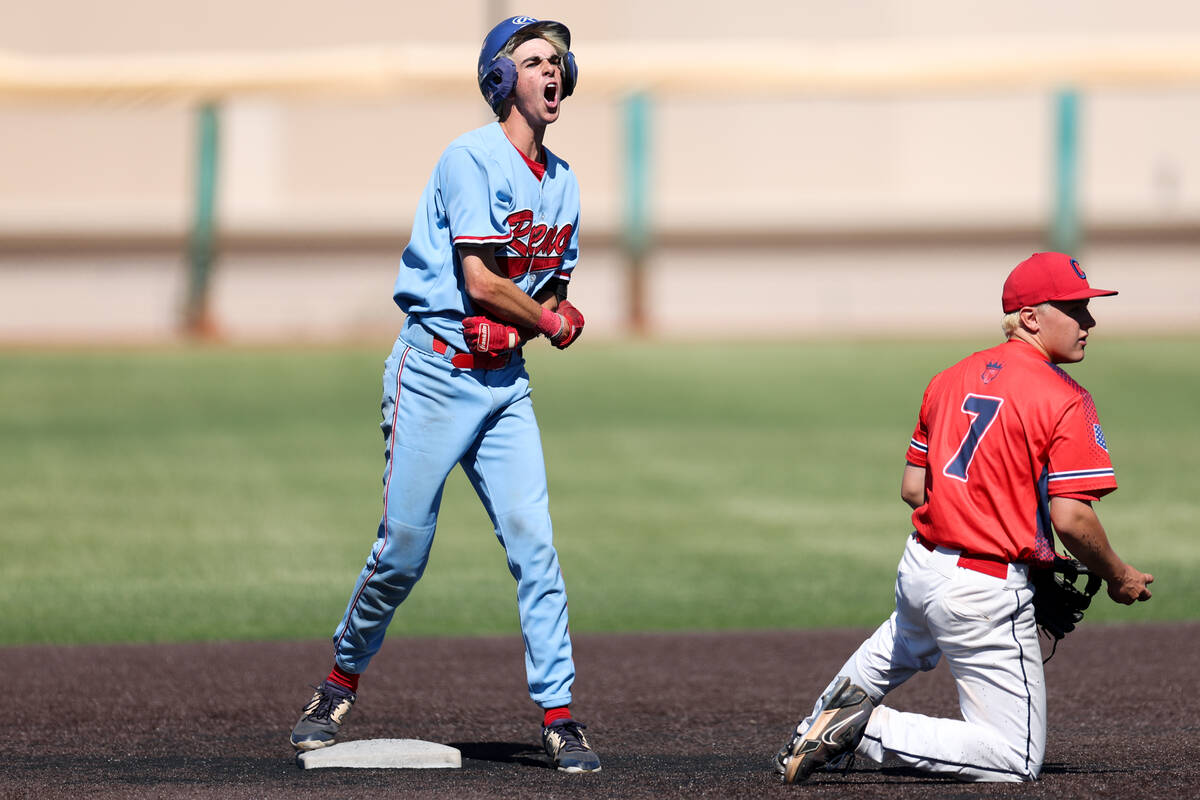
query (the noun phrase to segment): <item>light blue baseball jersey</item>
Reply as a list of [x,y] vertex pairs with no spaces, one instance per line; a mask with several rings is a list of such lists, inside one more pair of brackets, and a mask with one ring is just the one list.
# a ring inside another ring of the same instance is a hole
[[443,153],[424,192],[394,288],[394,300],[409,316],[385,365],[381,409],[385,441],[384,508],[374,543],[334,637],[336,664],[346,672],[362,673],[377,652],[394,613],[426,571],[446,479],[459,464],[488,512],[517,584],[518,611],[526,653],[527,681],[531,699],[544,709],[569,705],[575,673],[569,630],[565,585],[554,546],[544,459],[524,361],[517,353],[501,366],[477,369],[454,366],[453,355],[434,346],[434,335],[461,353],[467,350],[461,328],[463,316],[480,313],[467,295],[456,244],[495,245],[497,263],[518,288],[532,296],[554,279],[569,280],[578,258],[579,191],[569,166],[546,150],[545,174],[540,181],[496,122],[457,138]]
[[464,287],[457,245],[496,245],[498,264],[519,289],[532,296],[554,278],[568,282],[577,261],[580,210],[578,181],[568,164],[543,147],[546,156],[545,173],[540,182],[497,122],[461,135],[444,150],[425,189],[415,216],[410,243],[405,250],[392,295],[399,307],[459,351],[467,351],[461,324],[463,317],[486,312],[473,307]]

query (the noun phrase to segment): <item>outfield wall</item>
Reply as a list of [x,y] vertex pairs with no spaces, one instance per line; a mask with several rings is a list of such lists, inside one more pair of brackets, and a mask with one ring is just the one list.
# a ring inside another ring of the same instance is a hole
[[[803,241],[791,246],[747,247],[741,242],[662,245],[647,261],[649,335],[665,338],[733,338],[750,341],[773,337],[936,336],[951,334],[998,336],[1000,284],[1011,265],[1040,246],[1036,232],[970,240]],[[251,245],[227,252],[214,274],[211,311],[218,335],[229,341],[256,342],[389,341],[403,320],[389,297],[402,239],[325,248]],[[6,254],[0,258],[0,344],[142,343],[177,339],[187,273],[178,248],[125,245],[118,241],[78,252]],[[1103,332],[1132,334],[1200,332],[1200,271],[1195,266],[1200,244],[1192,238],[1161,235],[1151,242],[1138,238],[1096,238],[1084,261],[1094,285],[1119,289],[1120,297],[1096,302],[1096,315]],[[587,242],[571,295],[587,315],[589,338],[627,336],[627,267],[622,250],[610,242]]]
[[[1051,91],[1022,82],[985,88],[941,82],[921,90],[756,89],[776,75],[780,51],[864,59],[872,53],[985,51],[1020,66],[1022,55],[1083,46],[1116,66],[1134,43],[1200,35],[1200,6],[1176,0],[1041,3],[1027,0],[986,7],[945,0],[884,0],[840,5],[756,0],[730,8],[710,2],[508,3],[456,0],[433,5],[357,0],[337,9],[308,0],[219,0],[192,6],[125,0],[104,4],[51,0],[5,10],[0,51],[50,58],[219,53],[241,56],[320,48],[437,44],[463,56],[462,85],[437,96],[244,93],[222,102],[218,208],[219,256],[212,286],[212,313],[219,330],[233,339],[344,339],[382,336],[398,324],[387,294],[421,188],[441,148],[455,135],[488,119],[471,85],[472,52],[490,20],[520,11],[566,20],[574,33],[582,80],[547,142],[574,165],[584,190],[584,260],[575,290],[597,336],[624,332],[627,287],[621,242],[626,198],[623,97],[611,87],[612,53],[627,52],[627,68],[678,46],[735,56],[721,88],[654,92],[651,109],[649,221],[657,244],[646,262],[650,332],[666,336],[838,333],[843,313],[857,332],[973,327],[993,314],[997,279],[1015,261],[1045,246],[1054,204],[1056,114]],[[185,241],[193,210],[196,108],[171,97],[66,103],[25,96],[0,102],[0,342],[159,339],[177,335],[186,282]],[[1103,322],[1129,331],[1200,328],[1200,84],[1170,80],[1169,62],[1152,83],[1088,86],[1080,96],[1078,198],[1085,243],[1079,253],[1097,283],[1110,282],[1124,293]],[[703,56],[681,71],[705,82]]]

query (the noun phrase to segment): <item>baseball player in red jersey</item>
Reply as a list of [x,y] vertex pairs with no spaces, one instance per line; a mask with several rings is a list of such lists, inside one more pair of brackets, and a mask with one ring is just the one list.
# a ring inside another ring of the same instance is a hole
[[[1109,597],[1123,605],[1149,599],[1153,577],[1125,563],[1112,548],[1092,504],[1116,488],[1114,472],[1092,397],[1057,365],[1082,361],[1093,320],[1088,299],[1117,293],[1091,287],[1079,262],[1061,253],[1037,253],[1018,265],[1005,280],[1002,297],[1006,343],[972,354],[934,377],[927,387],[907,453],[900,494],[913,509],[913,527],[898,568],[895,611],[851,656],[776,757],[775,766],[789,784],[855,754],[880,763],[890,758],[915,768],[971,781],[1025,781],[1037,779],[1042,766],[1046,734],[1045,686],[1029,578],[1030,566],[1053,561],[1053,531],[1076,558],[1106,581]],[[919,671],[932,670],[944,655],[957,685],[962,719],[945,719],[898,711],[879,704],[888,693]]]

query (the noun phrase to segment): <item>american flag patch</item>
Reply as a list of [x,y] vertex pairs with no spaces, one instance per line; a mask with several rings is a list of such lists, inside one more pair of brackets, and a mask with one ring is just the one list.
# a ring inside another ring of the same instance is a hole
[[1093,429],[1094,439],[1098,446],[1099,446],[1107,452],[1108,450],[1104,434],[1100,425],[1093,423]]

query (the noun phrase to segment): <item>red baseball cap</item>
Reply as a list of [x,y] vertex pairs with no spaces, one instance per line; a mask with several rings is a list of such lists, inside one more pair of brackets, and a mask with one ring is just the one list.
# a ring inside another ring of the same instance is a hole
[[1054,252],[1034,253],[1014,268],[1004,283],[1002,297],[1003,311],[1008,314],[1026,306],[1033,306],[1050,301],[1067,301],[1119,294],[1114,290],[1098,289],[1090,287],[1086,275],[1078,261],[1066,254]]

